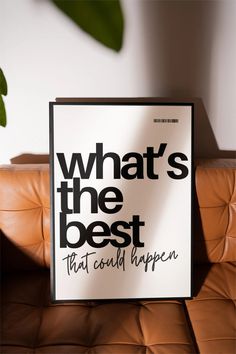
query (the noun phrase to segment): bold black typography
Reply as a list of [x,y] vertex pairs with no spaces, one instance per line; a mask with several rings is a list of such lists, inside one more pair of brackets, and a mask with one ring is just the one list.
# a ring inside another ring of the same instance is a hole
[[[156,151],[153,147],[146,147],[146,151],[142,154],[135,152],[128,152],[121,158],[116,152],[103,152],[103,143],[96,143],[96,152],[89,153],[86,164],[84,158],[81,153],[72,153],[70,162],[67,164],[64,153],[57,153],[57,157],[64,177],[56,191],[60,194],[60,203],[61,207],[60,218],[60,248],[78,248],[82,246],[87,242],[90,247],[97,248],[102,248],[110,244],[117,248],[123,248],[128,246],[132,243],[134,248],[144,247],[144,242],[141,241],[141,227],[145,226],[145,222],[140,219],[140,215],[133,215],[131,221],[116,220],[110,226],[105,222],[98,219],[87,225],[77,220],[73,221],[68,221],[67,215],[72,214],[80,214],[83,209],[83,199],[85,195],[90,200],[90,211],[87,207],[85,211],[95,215],[101,212],[107,214],[114,214],[119,212],[123,206],[124,199],[121,191],[117,188],[112,186],[108,186],[99,191],[93,187],[89,186],[81,186],[81,180],[86,180],[90,178],[92,174],[97,179],[104,179],[105,164],[109,163],[112,167],[112,179],[119,179],[123,178],[129,180],[147,178],[153,180],[159,179],[159,175],[156,162],[159,158],[163,157],[167,147],[167,143],[161,143]],[[174,152],[168,156],[168,165],[171,167],[166,172],[169,177],[173,179],[180,180],[188,176],[188,167],[181,161],[188,161],[187,156],[180,152]],[[68,231],[73,227],[74,232],[76,241],[72,242],[68,240]]]
[[[147,147],[145,152],[142,154],[135,152],[128,152],[121,158],[116,152],[108,152],[104,154],[103,149],[103,143],[96,143],[96,153],[90,153],[88,159],[86,166],[81,153],[72,153],[70,164],[68,169],[64,153],[57,153],[57,157],[64,177],[64,179],[71,179],[75,176],[76,169],[81,179],[89,179],[94,166],[95,166],[96,179],[103,179],[104,173],[104,162],[113,161],[113,172],[112,174],[114,179],[118,179],[122,178],[130,180],[131,179],[144,179],[144,162],[146,162],[146,176],[150,179],[158,179],[159,175],[155,170],[155,162],[159,158],[163,156],[167,146],[167,143],[161,143],[158,150],[155,151],[154,147]],[[179,170],[179,174],[172,170],[168,170],[167,173],[172,179],[184,179],[188,174],[188,168],[183,164],[176,160],[187,161],[188,159],[186,155],[180,152],[176,152],[169,155],[168,160],[168,164],[173,168]]]

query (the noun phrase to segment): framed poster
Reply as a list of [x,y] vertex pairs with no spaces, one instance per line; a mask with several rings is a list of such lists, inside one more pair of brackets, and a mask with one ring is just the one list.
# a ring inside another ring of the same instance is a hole
[[54,301],[76,300],[186,298],[191,297],[191,228],[192,190],[192,145],[193,105],[188,103],[165,103],[130,101],[107,101],[96,99],[90,101],[68,102],[50,102],[50,134],[52,249],[51,275],[52,297]]

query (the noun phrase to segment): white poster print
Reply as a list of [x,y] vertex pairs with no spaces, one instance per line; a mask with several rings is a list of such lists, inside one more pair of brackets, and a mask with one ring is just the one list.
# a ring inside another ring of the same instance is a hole
[[160,298],[186,298],[191,296],[191,240],[192,146],[192,105],[188,104],[106,104],[102,103],[86,104],[51,103],[51,169],[53,245],[52,250],[52,294],[54,300],[115,299],[133,298],[137,299]]

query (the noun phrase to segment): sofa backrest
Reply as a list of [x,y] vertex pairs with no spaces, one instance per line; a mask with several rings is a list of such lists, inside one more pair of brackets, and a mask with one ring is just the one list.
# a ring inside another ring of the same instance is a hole
[[50,201],[49,178],[49,168],[48,164],[40,165],[13,165],[1,166],[0,171],[0,230],[2,231],[1,242],[3,250],[2,255],[4,265],[9,269],[29,269],[37,267],[49,267],[50,263]]
[[[3,265],[9,270],[14,269],[31,269],[37,267],[50,267],[50,204],[49,167],[46,163],[36,165],[6,165],[0,167],[0,227]],[[196,191],[195,206],[193,214],[194,230],[194,259],[198,262],[213,262],[236,261],[236,160],[218,160],[216,161],[203,161],[197,166],[195,174]]]
[[210,160],[200,161],[196,169],[195,178],[196,190],[197,198],[195,207],[195,214],[197,214],[199,209],[200,215],[199,219],[195,216],[194,241],[194,247],[195,259],[200,262],[207,261],[217,263],[215,262],[236,261],[236,160],[215,160]]

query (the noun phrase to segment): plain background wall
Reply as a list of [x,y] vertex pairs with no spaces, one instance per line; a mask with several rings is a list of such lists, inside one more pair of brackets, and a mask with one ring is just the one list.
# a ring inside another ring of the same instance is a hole
[[235,39],[236,27],[236,0],[204,1],[177,1],[122,0],[125,17],[125,33],[123,49],[118,54],[104,47],[84,33],[48,0],[0,0],[0,40],[1,48],[0,65],[4,71],[9,85],[9,94],[5,100],[8,117],[8,124],[6,129],[0,127],[0,163],[19,162],[15,157],[26,153],[37,154],[47,154],[49,142],[48,131],[48,102],[56,97],[130,97],[167,96],[180,99],[198,97],[203,101],[196,100],[197,108],[195,119],[195,155],[202,157],[234,157],[236,148],[236,43]]

